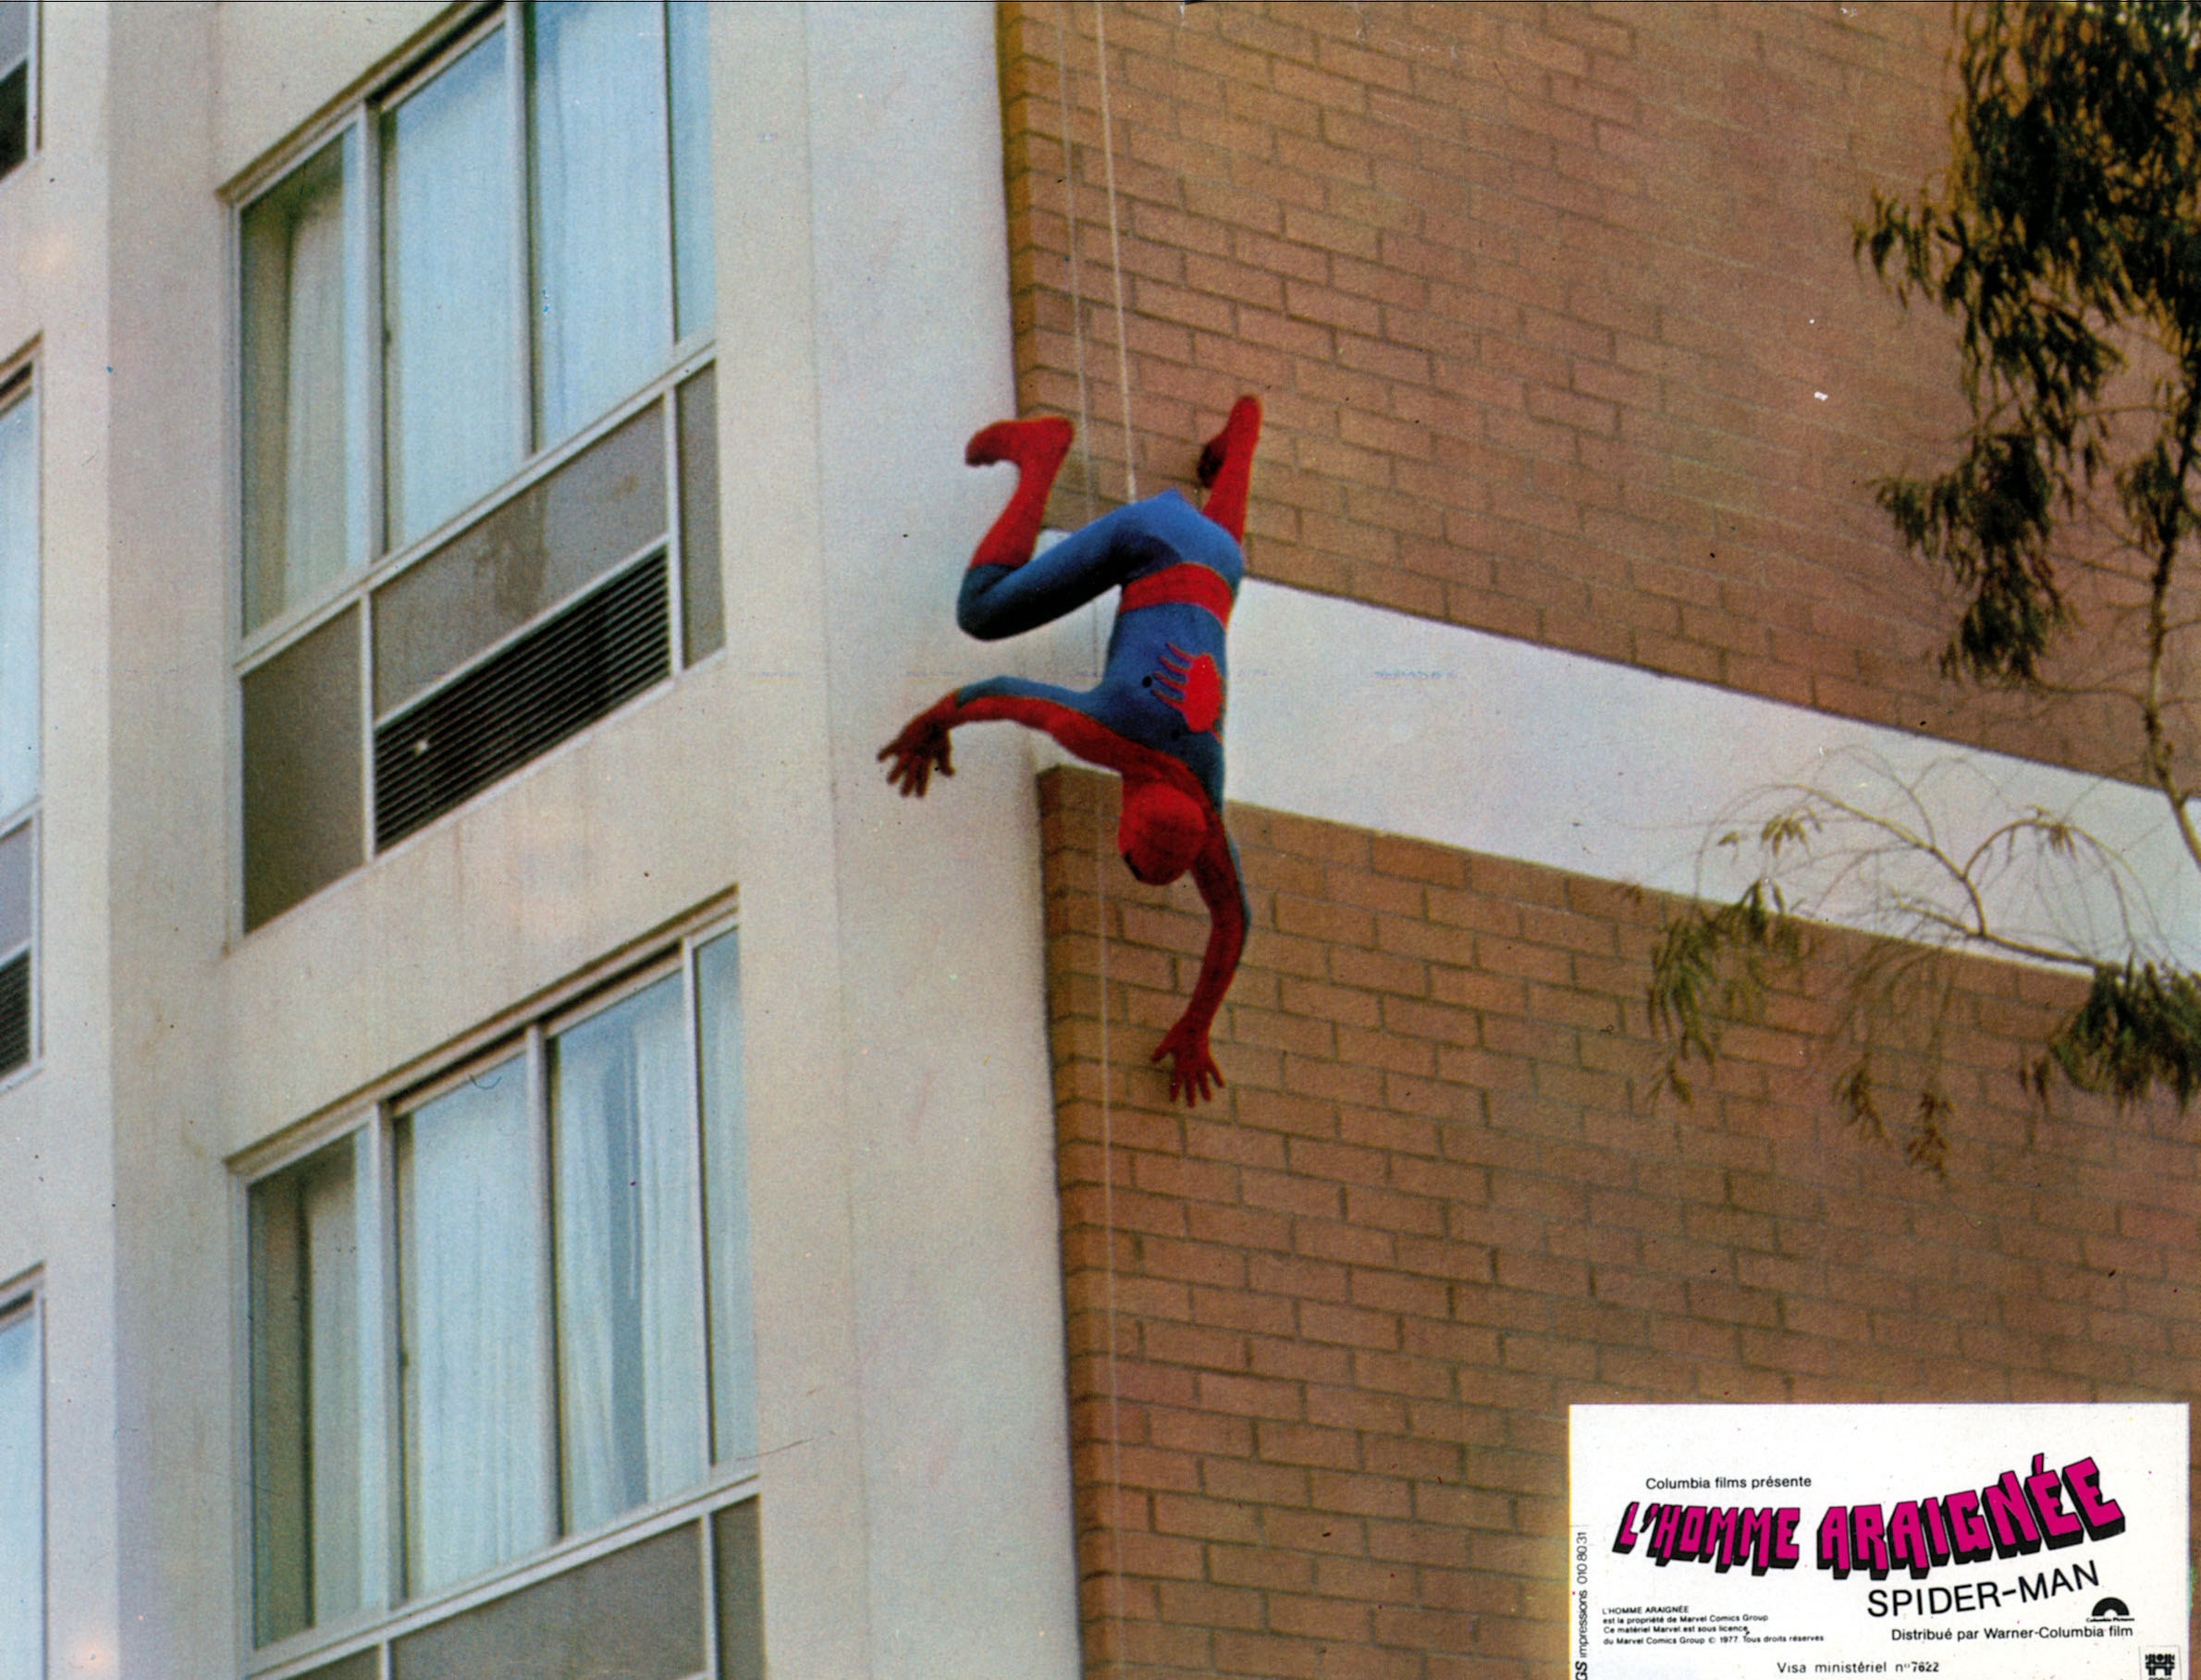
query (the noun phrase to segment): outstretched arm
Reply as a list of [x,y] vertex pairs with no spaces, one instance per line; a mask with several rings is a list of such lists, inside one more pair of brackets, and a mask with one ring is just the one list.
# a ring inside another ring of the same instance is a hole
[[[953,776],[949,735],[953,728],[973,722],[1011,721],[1046,732],[1077,756],[1114,771],[1146,767],[1160,755],[1139,748],[1096,721],[1079,704],[1085,697],[1071,690],[1021,679],[994,678],[952,692],[913,719],[876,756],[889,765],[887,778],[904,796],[924,797],[933,773]],[[1187,771],[1171,763],[1188,789],[1195,786]]]
[[1211,1053],[1209,1036],[1213,1018],[1235,974],[1244,944],[1249,916],[1236,852],[1217,815],[1204,850],[1192,867],[1193,878],[1211,914],[1211,930],[1198,981],[1185,1012],[1158,1046],[1151,1059],[1173,1058],[1169,1094],[1173,1100],[1181,1094],[1189,1107],[1210,1098],[1224,1080]]

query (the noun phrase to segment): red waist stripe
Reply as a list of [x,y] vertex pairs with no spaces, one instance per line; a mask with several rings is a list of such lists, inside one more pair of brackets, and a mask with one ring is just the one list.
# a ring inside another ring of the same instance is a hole
[[1126,610],[1163,604],[1188,604],[1206,609],[1227,628],[1233,603],[1231,587],[1222,575],[1206,566],[1187,562],[1123,584],[1119,610]]

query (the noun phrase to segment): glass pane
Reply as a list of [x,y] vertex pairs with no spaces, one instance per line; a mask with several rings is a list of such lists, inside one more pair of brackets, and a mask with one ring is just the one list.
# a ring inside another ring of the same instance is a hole
[[0,1323],[0,1680],[43,1680],[45,1671],[43,1639],[43,1378],[38,1320],[35,1312],[25,1311]]
[[31,957],[29,946],[32,936],[35,884],[33,828],[28,822],[0,839],[0,1073],[8,1073],[31,1060],[33,1035],[31,1016]]
[[400,1639],[392,1651],[395,1680],[683,1680],[703,1669],[702,1576],[698,1529],[691,1524],[657,1536]]
[[385,1601],[384,1534],[376,1443],[383,1440],[382,1367],[373,1327],[379,1292],[372,1242],[362,1239],[374,1229],[355,1134],[252,1188],[250,1208],[255,1639],[260,1644]]
[[544,1239],[524,1057],[513,1057],[424,1106],[402,1122],[397,1134],[407,1484],[408,1586],[414,1594],[467,1576],[547,1543],[551,1537],[550,1434]]
[[24,61],[0,78],[0,175],[10,171],[28,158],[30,144],[30,65]]
[[37,791],[40,758],[41,681],[40,675],[38,480],[33,404],[22,399],[0,413],[0,815],[11,813],[29,802]]
[[0,68],[9,67],[27,57],[30,49],[31,10],[30,0],[0,0]]
[[246,211],[241,227],[244,626],[248,632],[321,591],[364,558],[355,540],[347,423],[358,380],[347,197],[347,154],[357,143],[349,137],[332,143]]
[[692,664],[724,645],[716,424],[715,369],[707,367],[683,383],[677,390],[677,421],[682,530],[685,661]]
[[0,964],[0,1073],[7,1073],[30,1061],[32,1046],[31,995],[31,954],[26,950]]
[[577,1532],[699,1481],[705,1467],[700,1232],[695,1139],[679,975],[671,975],[559,1035],[554,1042],[558,1267],[566,1527]]
[[506,31],[499,29],[384,117],[384,306],[387,500],[390,546],[402,546],[458,511],[515,469],[523,452],[516,322],[516,165],[506,68]]
[[363,862],[364,841],[362,778],[358,612],[349,609],[251,671],[242,681],[243,768],[244,920],[249,930],[294,904]]
[[305,1421],[305,1270],[296,1182],[288,1176],[254,1189],[251,1198],[251,1291],[255,1643],[265,1644],[311,1625],[310,1562],[306,1531],[309,1509],[309,1443]]
[[375,595],[375,703],[378,715],[398,708],[481,651],[661,537],[668,526],[662,409],[653,404],[403,572]]
[[754,1458],[756,1448],[745,1124],[742,1079],[738,935],[730,932],[701,947],[696,953],[702,1100],[706,1158],[715,1462]]
[[763,1680],[765,1673],[761,1618],[761,1578],[757,1502],[753,1499],[721,1509],[713,1517],[719,1680]]
[[376,1650],[371,1648],[296,1676],[296,1680],[378,1680],[379,1669]]
[[678,329],[681,339],[709,331],[714,320],[715,268],[710,151],[708,8],[703,0],[673,0],[668,9],[668,44],[670,87],[675,216],[674,230]]
[[671,345],[665,51],[661,8],[623,0],[546,0],[533,7],[530,111],[533,162],[538,444],[546,448],[569,435],[661,371]]
[[0,958],[7,955],[31,940],[33,926],[34,880],[32,830],[28,823],[0,837]]

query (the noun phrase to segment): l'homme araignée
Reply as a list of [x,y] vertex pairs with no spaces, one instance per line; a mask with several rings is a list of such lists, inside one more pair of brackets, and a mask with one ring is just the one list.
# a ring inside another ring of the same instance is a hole
[[[1840,1579],[1860,1569],[1877,1580],[1899,1569],[1923,1580],[1937,1567],[2021,1556],[2114,1537],[2126,1527],[2121,1508],[2100,1490],[2098,1467],[2093,1456],[2081,1457],[2058,1471],[2045,1467],[2045,1454],[2035,1453],[2028,1475],[2012,1468],[1984,1487],[1900,1502],[1890,1508],[1879,1504],[1827,1505],[1816,1527],[1816,1565]],[[1629,1502],[1619,1521],[1611,1551],[1631,1554],[1642,1541],[1645,1554],[1661,1568],[1675,1561],[1711,1564],[1721,1574],[1745,1563],[1753,1576],[1796,1567],[1801,1556],[1794,1537],[1801,1517],[1801,1507],[1753,1507]]]

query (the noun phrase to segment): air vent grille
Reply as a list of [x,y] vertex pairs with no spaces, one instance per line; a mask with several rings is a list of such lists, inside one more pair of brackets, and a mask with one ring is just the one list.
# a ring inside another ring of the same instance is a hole
[[579,730],[670,673],[670,607],[666,558],[661,553],[637,565],[376,730],[375,742],[376,848],[387,847]]
[[0,1073],[6,1073],[29,1061],[31,1054],[31,953],[26,950],[0,966]]

